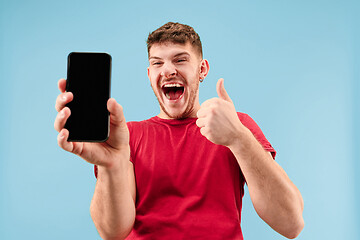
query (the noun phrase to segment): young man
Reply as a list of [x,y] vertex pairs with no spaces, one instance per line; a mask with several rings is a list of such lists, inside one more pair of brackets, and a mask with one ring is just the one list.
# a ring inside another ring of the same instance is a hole
[[71,111],[64,105],[73,99],[72,93],[65,91],[65,79],[60,79],[59,84],[60,93],[56,102],[56,108],[59,113],[55,121],[55,129],[59,131],[58,144],[65,150],[78,155],[96,166],[97,181],[90,211],[101,238],[109,239],[243,239],[240,225],[242,201],[245,181],[248,186],[252,202],[259,216],[276,231],[289,238],[295,238],[303,228],[303,201],[300,193],[281,167],[273,159],[276,153],[257,125],[248,115],[236,112],[234,105],[224,87],[224,80],[220,79],[216,86],[218,97],[199,103],[199,83],[205,79],[209,70],[209,62],[202,57],[202,48],[199,36],[191,27],[177,23],[168,23],[150,34],[147,41],[149,60],[148,75],[151,85],[160,105],[160,115],[144,121],[126,123],[121,106],[113,99],[109,99],[107,107],[110,113],[110,138],[104,143],[92,143],[66,142],[69,132],[63,127]]

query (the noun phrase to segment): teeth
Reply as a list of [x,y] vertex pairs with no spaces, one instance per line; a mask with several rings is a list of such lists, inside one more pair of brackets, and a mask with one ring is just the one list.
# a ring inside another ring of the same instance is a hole
[[170,97],[169,93],[167,93],[165,94],[168,99],[170,99]]
[[169,84],[165,84],[164,87],[182,87],[180,84],[176,83],[171,83]]

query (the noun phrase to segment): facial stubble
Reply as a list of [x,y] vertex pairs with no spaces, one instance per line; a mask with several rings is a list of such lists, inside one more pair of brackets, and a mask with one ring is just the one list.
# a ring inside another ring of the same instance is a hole
[[[151,86],[157,99],[162,110],[170,119],[184,119],[188,117],[192,114],[194,110],[195,102],[196,101],[199,88],[199,81],[196,81],[195,85],[196,84],[194,89],[190,89],[190,92],[188,93],[189,97],[189,100],[186,107],[184,111],[176,115],[173,115],[168,112],[163,104],[160,99],[160,92],[159,95],[158,95],[152,85]],[[161,89],[160,86],[159,89]]]

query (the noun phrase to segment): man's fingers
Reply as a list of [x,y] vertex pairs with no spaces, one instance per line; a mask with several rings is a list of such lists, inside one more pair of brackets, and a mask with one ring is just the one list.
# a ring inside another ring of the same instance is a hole
[[196,121],[196,125],[200,128],[204,127],[205,125],[205,119],[203,118],[198,118]]
[[197,112],[196,116],[197,114],[197,118],[200,118],[202,113],[201,112],[201,107]]
[[60,79],[58,82],[58,87],[61,93],[64,93],[66,89],[66,80],[64,79]]
[[203,127],[201,128],[200,129],[200,133],[204,136],[206,137],[208,132],[207,129],[208,128]]
[[65,106],[65,105],[73,100],[73,94],[70,92],[66,92],[59,94],[56,100],[56,102],[55,107],[56,111],[60,112]]
[[65,107],[58,113],[54,123],[54,127],[56,131],[60,132],[63,129],[66,122],[71,113],[70,109],[67,107]]
[[224,79],[220,78],[217,83],[216,89],[217,91],[217,93],[219,97],[220,98],[229,102],[233,102],[232,101],[229,95],[228,96],[226,89],[225,91],[224,83]]
[[215,104],[214,103],[216,104],[217,101],[218,103],[219,98],[214,97],[214,98],[209,99],[205,101],[201,104],[201,108],[202,108],[204,109],[209,107]]
[[72,152],[74,147],[74,143],[72,142],[68,142],[67,140],[69,135],[69,131],[66,129],[62,129],[58,135],[57,139],[58,141],[58,145],[65,150],[69,152]]

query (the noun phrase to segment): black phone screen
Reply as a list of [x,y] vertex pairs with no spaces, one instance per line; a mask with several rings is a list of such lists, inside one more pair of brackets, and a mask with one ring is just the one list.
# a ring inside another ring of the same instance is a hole
[[106,141],[109,135],[109,113],[107,109],[107,102],[110,97],[111,61],[111,56],[106,53],[87,53],[73,52],[68,55],[68,66],[66,92],[73,92],[74,100],[67,104],[71,111],[71,114],[64,127],[69,130],[69,134],[68,141],[77,141],[100,142]]

